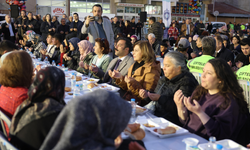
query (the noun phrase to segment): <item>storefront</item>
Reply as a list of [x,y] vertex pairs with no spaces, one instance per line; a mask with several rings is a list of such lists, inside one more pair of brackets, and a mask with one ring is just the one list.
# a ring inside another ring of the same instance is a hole
[[144,4],[138,4],[122,3],[117,3],[116,7],[117,13],[118,18],[123,18],[125,20],[131,20],[134,16],[135,18],[136,23],[139,18],[139,15],[138,14],[142,11],[144,11]]

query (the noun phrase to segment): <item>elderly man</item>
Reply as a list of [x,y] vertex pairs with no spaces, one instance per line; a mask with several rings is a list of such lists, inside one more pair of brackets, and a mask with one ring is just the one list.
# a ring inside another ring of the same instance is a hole
[[4,40],[8,40],[13,42],[14,44],[15,42],[15,34],[17,31],[16,27],[15,27],[14,23],[11,22],[11,18],[8,14],[7,16],[6,14],[5,19],[6,22],[1,25],[2,27],[2,32],[4,35]]
[[148,34],[153,33],[155,35],[155,39],[160,42],[162,39],[162,33],[163,35],[161,27],[158,21],[157,23],[155,17],[150,17],[149,20],[149,25],[151,26],[148,30]]
[[208,36],[210,37],[204,37],[202,40],[202,47],[203,55],[200,56],[190,60],[187,65],[190,70],[190,72],[194,72],[203,73],[203,68],[207,62],[211,59],[214,59],[213,55],[214,55],[216,48],[216,40],[212,37]]
[[191,24],[189,23],[191,22],[190,19],[187,19],[185,23],[185,25],[184,23],[181,27],[181,31],[183,35],[187,36],[192,35],[194,28],[195,27]]
[[104,38],[108,40],[109,44],[110,50],[113,49],[114,43],[114,34],[111,23],[110,22],[108,19],[102,17],[103,10],[101,5],[97,4],[95,4],[92,8],[93,17],[89,16],[87,17],[85,22],[82,28],[82,34],[88,34],[89,38],[89,40],[94,46],[95,42],[95,39],[98,38]]
[[70,26],[66,25],[66,19],[64,18],[61,19],[61,24],[57,27],[56,32],[60,34],[61,36],[62,34],[62,39],[65,39],[65,37],[69,32],[69,27]]
[[148,34],[148,40],[154,51],[156,55],[160,55],[160,47],[159,43],[156,39],[155,35],[153,33],[149,33],[151,34]]

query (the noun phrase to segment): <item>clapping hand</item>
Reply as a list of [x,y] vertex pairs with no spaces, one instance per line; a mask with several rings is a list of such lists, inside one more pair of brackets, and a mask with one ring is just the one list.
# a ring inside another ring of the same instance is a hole
[[112,73],[112,76],[110,77],[118,79],[122,79],[123,76],[122,75],[118,70],[114,70]]
[[148,92],[145,90],[144,89],[140,89],[139,92],[139,96],[144,99],[148,97]]
[[98,73],[98,69],[99,69],[96,65],[92,64],[89,68],[89,70],[90,70],[95,73]]
[[160,95],[158,94],[148,92],[148,97],[153,101],[158,101],[160,97]]
[[62,34],[64,34],[64,32],[62,31],[59,32]]
[[174,101],[178,109],[179,108],[183,108],[184,106],[184,102],[183,104],[184,98],[185,96],[183,94],[181,90],[177,90],[174,95]]
[[188,110],[194,113],[199,116],[198,114],[202,112],[202,110],[200,104],[195,100],[194,99],[192,104],[191,99],[190,97],[186,98],[188,97],[184,97],[184,104]]
[[87,70],[89,70],[89,65],[86,63],[85,62],[83,68]]
[[77,31],[77,28],[74,28],[74,31]]
[[127,83],[129,83],[134,80],[135,80],[135,79],[131,77],[125,76],[124,82],[125,81]]

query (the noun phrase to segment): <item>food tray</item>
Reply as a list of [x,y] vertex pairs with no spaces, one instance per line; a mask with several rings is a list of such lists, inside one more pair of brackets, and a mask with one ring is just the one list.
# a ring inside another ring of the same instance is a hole
[[[137,123],[140,123],[145,129],[149,131],[154,135],[160,138],[166,138],[180,135],[188,133],[188,130],[187,130],[176,125],[170,122],[163,118],[155,118],[153,119],[145,119],[137,120]],[[160,134],[154,131],[154,129],[156,129],[165,128],[169,126],[174,127],[176,130],[176,132],[172,134]],[[155,126],[153,127],[148,127],[144,125],[147,124]]]

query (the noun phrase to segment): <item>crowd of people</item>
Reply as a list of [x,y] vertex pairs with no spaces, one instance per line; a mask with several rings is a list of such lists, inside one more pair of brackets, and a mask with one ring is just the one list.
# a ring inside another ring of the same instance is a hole
[[[102,7],[97,4],[92,7],[93,17],[87,16],[83,23],[76,12],[68,20],[66,15],[58,22],[56,16],[51,17],[49,13],[41,19],[40,15],[34,16],[30,11],[26,17],[26,12],[22,11],[20,16],[15,23],[11,22],[10,15],[5,15],[6,23],[2,24],[1,30],[5,38],[0,44],[0,85],[0,110],[12,120],[10,128],[5,124],[6,135],[10,142],[19,149],[120,149],[141,150],[145,149],[143,142],[123,141],[119,136],[128,124],[131,113],[131,105],[124,100],[130,101],[133,97],[139,106],[151,106],[155,116],[162,117],[206,139],[213,136],[218,140],[231,139],[245,146],[250,142],[250,118],[247,100],[244,96],[243,90],[239,84],[238,79],[250,81],[249,65],[250,59],[250,39],[222,32],[211,33],[210,26],[206,31],[201,20],[194,26],[188,18],[181,26],[174,20],[168,30],[169,38],[163,39],[163,33],[165,26],[161,21],[157,23],[155,17],[150,17],[149,22],[150,26],[148,31],[147,40],[142,40],[141,31],[143,25],[140,21],[136,24],[134,19],[123,22],[114,17],[111,22],[108,18],[102,15]],[[31,51],[38,58],[79,72],[90,77],[100,79],[98,83],[106,83],[120,88],[119,92],[120,96],[108,91],[97,91],[73,99],[66,105],[64,100],[65,86],[65,74],[61,69],[52,66],[41,69],[41,66],[34,66],[30,56],[25,50]],[[201,73],[201,81],[200,86],[191,72]],[[157,58],[163,58],[163,68]]]

